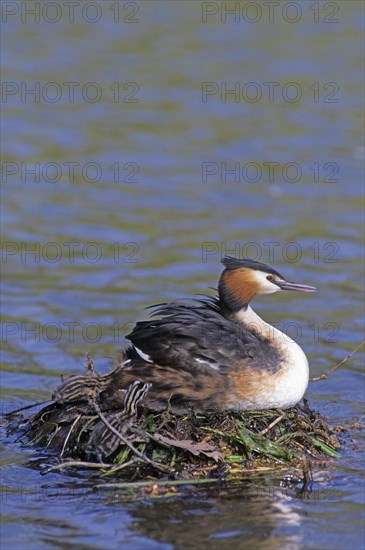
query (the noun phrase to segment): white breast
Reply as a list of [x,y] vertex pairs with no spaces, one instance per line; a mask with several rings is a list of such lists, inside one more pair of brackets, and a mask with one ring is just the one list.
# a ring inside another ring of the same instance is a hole
[[281,350],[285,358],[282,371],[278,374],[272,396],[273,401],[279,403],[275,406],[283,409],[291,407],[298,403],[302,398],[307,388],[309,380],[309,370],[307,358],[300,346],[286,335],[278,331],[284,339]]
[[256,409],[279,408],[285,409],[293,406],[301,400],[307,388],[309,379],[309,370],[307,358],[300,346],[285,334],[279,330],[267,323],[260,317],[249,307],[244,311],[242,310],[236,314],[236,319],[246,327],[251,332],[258,332],[268,339],[272,344],[280,353],[282,357],[282,362],[277,374],[273,376],[272,383],[269,388],[263,389],[257,396],[254,402],[244,402],[241,404],[243,409]]

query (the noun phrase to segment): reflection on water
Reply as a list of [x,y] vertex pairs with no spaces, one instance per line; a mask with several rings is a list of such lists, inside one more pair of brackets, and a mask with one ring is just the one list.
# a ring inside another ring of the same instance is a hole
[[[145,317],[144,306],[205,291],[217,283],[221,255],[238,252],[273,264],[289,278],[317,286],[319,292],[305,297],[265,297],[256,306],[265,319],[287,329],[306,351],[314,377],[337,363],[362,340],[363,313],[361,303],[363,211],[360,204],[363,162],[360,41],[363,36],[361,3],[351,1],[328,3],[340,9],[331,15],[323,3],[294,2],[303,12],[296,24],[284,20],[282,9],[295,10],[281,3],[272,23],[264,15],[254,24],[243,17],[244,2],[237,23],[232,15],[222,24],[220,2],[210,4],[219,11],[202,22],[202,2],[153,2],[104,3],[100,20],[92,24],[75,12],[75,20],[51,23],[44,16],[22,19],[23,2],[9,2],[18,13],[6,15],[3,31],[4,78],[7,84],[3,121],[6,139],[3,151],[2,205],[3,243],[2,407],[5,412],[29,402],[47,400],[62,372],[79,372],[84,352],[89,350],[103,371],[135,321]],[[41,477],[33,461],[43,459],[33,450],[6,439],[2,451],[3,475],[4,533],[12,548],[117,548],[229,548],[360,548],[363,542],[360,523],[363,488],[358,451],[363,441],[358,433],[329,471],[333,481],[320,483],[316,498],[301,500],[286,494],[267,476],[266,485],[253,483],[196,492],[188,490],[163,500],[115,501],[108,491],[96,490],[92,478],[68,478],[63,474]],[[357,354],[327,381],[310,384],[308,395],[313,405],[328,414],[332,423],[361,422],[363,391],[361,355]],[[136,4],[138,22],[122,22]],[[120,23],[112,22],[116,8],[120,9]],[[75,83],[73,100],[69,96],[70,82]],[[95,91],[102,91],[98,101],[90,99]],[[325,16],[339,20],[335,23],[324,22]],[[51,100],[57,89],[62,96]]]
[[192,501],[179,499],[169,503],[167,511],[165,502],[156,503],[152,506],[142,503],[136,506],[132,513],[137,519],[136,530],[151,538],[162,542],[173,543],[175,548],[203,548],[209,540],[209,548],[252,548],[259,547],[264,549],[281,548],[294,550],[300,547],[301,539],[300,530],[301,518],[290,501],[284,500],[275,487],[248,483],[233,487],[228,486],[204,495]]

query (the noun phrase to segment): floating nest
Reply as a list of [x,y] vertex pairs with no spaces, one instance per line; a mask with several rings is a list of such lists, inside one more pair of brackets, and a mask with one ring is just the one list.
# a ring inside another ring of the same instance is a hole
[[[182,415],[176,415],[167,407],[165,411],[155,412],[143,407],[143,398],[148,391],[150,385],[135,381],[120,397],[120,402],[104,403],[99,399],[78,399],[74,394],[72,402],[51,402],[26,419],[18,413],[10,416],[10,430],[20,433],[20,440],[25,444],[49,449],[50,465],[43,473],[64,468],[95,468],[103,475],[116,474],[121,481],[164,480],[194,480],[232,478],[267,470],[301,470],[308,479],[311,461],[322,462],[338,456],[339,441],[338,437],[341,427],[331,428],[326,417],[311,409],[307,400],[288,410],[273,410],[242,412],[238,411],[217,411],[204,415],[192,411]],[[94,367],[89,357],[87,363],[89,371]],[[67,381],[74,381],[72,376]]]

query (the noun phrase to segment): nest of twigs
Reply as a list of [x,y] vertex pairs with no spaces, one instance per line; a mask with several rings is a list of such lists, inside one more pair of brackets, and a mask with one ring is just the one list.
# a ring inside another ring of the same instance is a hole
[[[132,423],[126,427],[112,421],[116,414],[115,403],[110,410],[107,403],[76,400],[71,403],[52,402],[26,419],[13,416],[12,428],[21,433],[20,438],[24,444],[50,449],[50,459],[57,462],[46,471],[67,467],[96,468],[102,473],[115,473],[124,481],[140,481],[146,479],[182,479],[215,478],[267,469],[302,465],[305,457],[323,460],[330,457],[337,457],[339,445],[335,429],[329,426],[326,418],[310,408],[307,401],[288,410],[273,410],[242,412],[238,411],[218,411],[208,415],[189,412],[184,415],[175,415],[168,407],[162,412],[154,412],[145,408],[142,401],[135,413]],[[123,400],[119,406],[123,412]],[[115,444],[110,446],[111,437]]]

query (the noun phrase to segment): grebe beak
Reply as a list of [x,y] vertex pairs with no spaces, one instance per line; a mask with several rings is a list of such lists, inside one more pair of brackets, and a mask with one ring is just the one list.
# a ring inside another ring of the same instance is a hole
[[281,290],[295,291],[304,292],[315,292],[317,289],[314,287],[306,285],[300,284],[295,283],[287,281],[275,281],[275,284],[278,285]]

